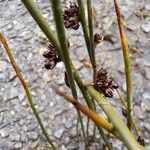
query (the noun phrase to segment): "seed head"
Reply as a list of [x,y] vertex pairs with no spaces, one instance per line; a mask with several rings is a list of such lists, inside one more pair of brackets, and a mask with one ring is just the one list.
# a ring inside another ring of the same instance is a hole
[[47,43],[48,49],[47,51],[43,53],[44,58],[45,56],[45,62],[44,60],[45,64],[44,66],[47,70],[52,69],[53,69],[59,61],[60,62],[61,62],[61,58],[58,56],[56,47],[49,42]]
[[145,146],[145,141],[143,137],[141,136],[139,136],[137,140],[138,141],[140,145]]
[[69,7],[66,6],[66,8],[63,13],[63,17],[65,26],[68,30],[68,28],[73,28],[71,29],[77,30],[78,29],[80,25],[79,24],[80,20],[79,22],[78,7],[76,4],[77,3],[73,3],[71,1]]
[[94,87],[97,91],[101,91],[105,96],[106,97],[112,98],[113,96],[113,90],[118,88],[118,86],[112,78],[110,77],[105,69],[102,68],[98,71],[96,81],[94,85]]
[[103,36],[97,33],[95,33],[94,36],[94,45],[95,47],[100,43],[103,41]]

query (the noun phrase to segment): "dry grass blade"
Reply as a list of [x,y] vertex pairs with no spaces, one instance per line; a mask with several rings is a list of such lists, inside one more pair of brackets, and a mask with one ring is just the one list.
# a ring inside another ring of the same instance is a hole
[[122,19],[119,5],[118,0],[114,0],[114,2],[118,23],[120,34],[121,41],[123,53],[125,68],[126,81],[127,91],[127,99],[126,97],[127,103],[127,116],[128,126],[130,130],[132,126],[132,119],[131,115],[132,109],[132,80],[131,67],[129,55],[129,50],[127,42],[126,35],[124,29],[124,27]]
[[54,91],[59,95],[63,97],[69,102],[71,103],[78,109],[92,120],[94,123],[103,128],[109,132],[115,135],[116,137],[117,135],[115,131],[112,124],[108,122],[105,118],[99,115],[93,111],[91,110],[86,106],[82,104],[75,99],[71,96],[67,94],[62,90],[58,89],[60,88],[54,87],[53,86]]

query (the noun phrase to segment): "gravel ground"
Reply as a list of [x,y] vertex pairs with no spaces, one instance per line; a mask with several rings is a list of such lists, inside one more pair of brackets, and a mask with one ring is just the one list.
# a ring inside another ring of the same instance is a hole
[[[54,144],[61,150],[84,149],[83,139],[80,139],[79,145],[76,136],[76,129],[77,117],[75,109],[52,91],[51,86],[54,85],[63,86],[64,90],[69,90],[64,83],[63,76],[64,68],[62,64],[58,64],[52,71],[48,71],[43,68],[43,57],[40,55],[46,50],[46,46],[42,42],[45,37],[40,30],[19,0],[0,0],[0,30],[8,40],[9,43],[21,71],[30,88],[35,104],[46,127],[50,136],[55,142]],[[22,87],[11,66],[2,47],[0,45],[0,150],[8,150],[17,149],[28,150],[37,149],[41,150],[43,145],[47,145],[44,138],[33,114],[27,103],[27,100]],[[133,97],[134,114],[138,125],[142,132],[145,139],[147,149],[150,149],[150,145],[149,141],[150,137],[150,85],[150,49],[150,5],[149,0],[122,0],[122,14],[126,21],[126,32],[128,37],[131,54],[131,57],[133,69],[134,90]],[[111,73],[119,85],[122,95],[125,91],[126,87],[125,88],[124,68],[122,54],[120,48],[119,36],[116,21],[113,4],[109,0],[107,5],[103,0],[100,1],[96,0],[94,1],[95,19],[94,17],[95,32],[102,33],[105,37],[104,41],[96,50],[97,63],[98,67],[104,67]],[[75,65],[81,73],[82,77],[88,81],[91,80],[92,71],[89,66],[87,54],[82,32],[80,26],[80,29],[76,31],[70,30],[66,32],[71,45],[70,47],[71,55]],[[53,19],[48,0],[35,0],[42,12],[44,17],[49,21],[50,26],[54,29]],[[121,142],[111,139],[114,149],[120,150],[125,148],[124,147]],[[118,106],[116,93],[111,101],[111,102],[119,111],[121,106]],[[95,142],[95,147],[101,147],[96,149],[102,149],[102,143]],[[89,133],[92,134],[92,125]],[[84,118],[84,122],[86,125],[86,118]],[[79,98],[83,98],[80,94]],[[97,140],[99,137],[97,134]]]

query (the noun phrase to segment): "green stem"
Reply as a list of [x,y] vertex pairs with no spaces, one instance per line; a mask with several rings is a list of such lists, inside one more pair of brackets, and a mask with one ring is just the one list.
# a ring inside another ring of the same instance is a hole
[[[132,125],[134,129],[138,136],[141,136],[141,131],[139,130],[133,117],[131,118],[132,120]],[[119,98],[119,99],[121,102],[121,103],[125,108],[126,109],[127,109],[127,105],[125,100],[124,99],[121,95],[119,91],[120,90],[116,90],[118,94]]]
[[77,94],[74,80],[73,76],[72,69],[71,61],[68,49],[68,46],[66,38],[64,26],[63,19],[61,13],[61,8],[60,1],[58,0],[52,0],[51,3],[52,3],[52,7],[54,16],[55,23],[57,31],[57,34],[61,50],[62,57],[64,62],[65,66],[69,81],[72,92],[72,95],[76,98],[77,98]]
[[82,0],[77,0],[79,8],[79,12],[80,22],[81,22],[83,31],[86,44],[89,56],[92,64],[93,68],[95,68],[96,64],[93,53],[95,52],[92,52],[92,48],[90,42],[90,37],[87,24],[86,20],[84,7],[83,2]]
[[[52,3],[52,7],[54,16],[55,23],[57,31],[57,34],[59,41],[61,49],[61,53],[65,66],[69,81],[71,90],[72,90],[72,94],[77,100],[77,95],[74,79],[72,71],[72,65],[69,53],[68,46],[65,33],[64,23],[63,21],[61,7],[60,0],[52,0],[51,3]],[[78,114],[81,125],[82,130],[85,142],[86,144],[87,142],[87,141],[84,129],[82,118],[79,110],[77,109]]]
[[96,78],[96,66],[95,53],[94,42],[93,27],[92,12],[92,1],[91,0],[87,0],[87,4],[88,16],[88,25],[89,29],[90,43],[90,49],[91,55],[93,62],[93,70],[94,74],[93,78],[94,82]]
[[1,40],[8,56],[13,67],[16,73],[16,74],[21,82],[24,89],[26,93],[26,95],[28,99],[28,101],[33,112],[38,122],[39,126],[40,126],[43,133],[43,134],[47,140],[50,145],[51,145],[54,150],[55,148],[45,128],[44,127],[44,126],[38,112],[37,111],[34,105],[31,94],[30,93],[29,89],[21,74],[17,65],[15,61],[11,52],[11,50],[8,45],[5,39],[1,34],[0,32],[0,42]]
[[117,130],[119,135],[124,142],[128,149],[131,150],[143,150],[144,148],[139,145],[136,140],[127,127],[124,123],[122,119],[120,117],[118,113],[115,109],[108,101],[106,98],[94,89],[91,87],[87,87],[87,90],[90,95],[96,100],[99,105],[103,110],[114,126],[116,130]]
[[[91,0],[87,0],[87,5],[88,19],[88,27],[89,31],[90,43],[90,51],[93,62],[92,61],[93,66],[92,64],[93,70],[93,81],[95,84],[97,70],[96,69],[96,64],[95,55],[94,40],[93,31],[93,27],[92,12],[92,1]],[[95,137],[96,131],[96,127],[94,124],[93,137],[94,139]],[[93,102],[94,104],[94,101]],[[96,109],[95,110],[96,112]]]
[[114,3],[117,17],[118,23],[120,34],[121,41],[123,53],[125,68],[126,79],[127,95],[127,116],[128,126],[130,130],[132,126],[132,113],[131,115],[132,111],[132,81],[131,66],[129,54],[129,50],[126,37],[124,30],[124,27],[122,19],[120,10],[118,0],[114,0]]

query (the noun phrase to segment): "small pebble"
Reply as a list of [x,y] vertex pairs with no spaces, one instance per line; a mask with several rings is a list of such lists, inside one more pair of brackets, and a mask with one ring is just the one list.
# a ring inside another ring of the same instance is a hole
[[146,122],[145,124],[144,122],[144,126],[149,132],[150,130],[150,124]]
[[8,131],[3,129],[1,129],[0,132],[1,137],[4,138],[8,137],[9,135]]
[[150,31],[150,22],[149,22],[146,24],[141,25],[142,30],[146,33],[149,33]]
[[59,129],[61,130],[57,130],[54,134],[55,137],[60,139],[63,134],[64,130],[65,129]]
[[139,106],[134,106],[133,112],[134,110],[134,115],[140,119],[144,119],[144,117],[143,113],[140,108]]
[[9,137],[11,141],[15,141],[19,142],[21,138],[21,135],[17,133],[13,133],[9,135]]
[[36,148],[38,145],[38,141],[34,141],[34,142],[30,144],[30,148]]
[[15,144],[15,148],[18,149],[22,148],[22,144],[23,143],[19,142]]

